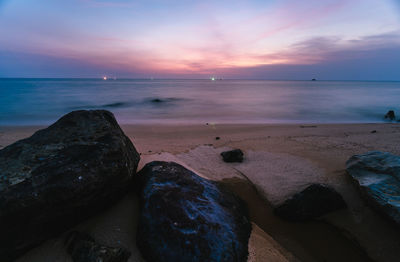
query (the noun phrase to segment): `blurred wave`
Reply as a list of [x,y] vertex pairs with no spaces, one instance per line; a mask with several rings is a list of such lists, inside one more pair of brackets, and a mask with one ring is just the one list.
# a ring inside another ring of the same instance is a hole
[[71,79],[0,79],[0,125],[16,125],[49,124],[69,111],[84,109],[104,109],[112,111],[121,123],[204,123],[208,122],[223,123],[333,123],[380,122],[385,121],[383,117],[388,110],[400,111],[400,82],[314,81],[274,81],[252,80],[131,80]]

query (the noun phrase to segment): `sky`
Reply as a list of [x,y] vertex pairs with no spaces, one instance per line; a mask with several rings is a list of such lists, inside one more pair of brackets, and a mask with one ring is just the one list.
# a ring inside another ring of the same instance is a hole
[[241,1],[227,0],[214,1],[168,0],[67,0],[0,0],[0,77],[92,77],[113,76],[121,78],[206,78],[213,76],[226,78],[263,79],[309,79],[314,78],[328,80],[400,80],[400,0],[245,0]]

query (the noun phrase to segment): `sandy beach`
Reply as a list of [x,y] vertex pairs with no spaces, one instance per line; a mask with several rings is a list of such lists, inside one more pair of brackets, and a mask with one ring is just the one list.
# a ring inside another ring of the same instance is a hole
[[[374,150],[386,151],[395,154],[400,154],[400,124],[318,124],[302,125],[298,124],[272,125],[220,125],[211,123],[200,125],[122,125],[123,130],[141,154],[139,169],[146,163],[153,160],[161,160],[174,161],[182,164],[204,177],[221,182],[241,196],[248,204],[253,225],[253,230],[249,244],[249,261],[397,261],[400,254],[400,230],[366,205],[345,171],[345,162],[352,155]],[[348,209],[329,214],[314,222],[304,223],[291,223],[282,221],[273,214],[273,207],[281,203],[289,197],[314,182],[328,184],[341,194],[348,205]],[[121,245],[131,250],[132,255],[129,261],[143,261],[135,245],[135,221],[137,217],[137,205],[136,196],[130,194],[116,206],[78,226],[98,238],[100,242],[111,245]],[[61,235],[58,239],[50,240],[23,256],[17,261],[72,261],[66,256]],[[33,126],[29,127],[0,127],[0,149],[18,140],[29,136],[42,127]],[[224,163],[219,155],[223,150],[240,147],[246,155],[243,163]]]

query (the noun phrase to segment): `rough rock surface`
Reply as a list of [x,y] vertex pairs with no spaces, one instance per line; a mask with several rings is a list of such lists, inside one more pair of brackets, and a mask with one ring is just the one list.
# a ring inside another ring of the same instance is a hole
[[243,154],[242,150],[238,149],[233,149],[235,150],[226,151],[222,152],[221,155],[223,158],[224,162],[243,162]]
[[328,213],[334,211],[344,208],[346,208],[346,204],[343,199],[342,196],[333,189],[327,186],[319,184],[312,184],[302,191],[296,194],[291,198],[287,200],[282,204],[275,208],[275,213],[280,217],[286,220],[293,221],[304,221],[316,218]]
[[387,152],[372,151],[361,155],[354,155],[346,162],[346,170],[360,190],[363,196],[372,207],[399,225],[400,225],[400,156],[393,155]]
[[108,247],[95,242],[95,240],[90,236],[88,234],[76,231],[74,231],[68,234],[66,243],[68,252],[71,256],[74,262],[127,262],[131,254],[129,251],[121,247]]
[[136,172],[139,156],[131,141],[125,136],[111,112],[101,110],[89,111],[80,110],[72,112],[64,116],[48,128],[40,130],[30,137],[16,142],[0,151],[0,255],[1,261],[11,260],[26,250],[59,233],[112,204],[126,193]]
[[248,241],[251,230],[251,224],[248,218],[247,209],[243,201],[216,183],[203,178],[188,170],[182,166],[173,162],[164,162],[156,161],[148,164],[140,171],[139,178],[141,186],[141,209],[137,237],[137,244],[146,261],[156,261],[160,262],[167,261],[246,261],[248,253]]

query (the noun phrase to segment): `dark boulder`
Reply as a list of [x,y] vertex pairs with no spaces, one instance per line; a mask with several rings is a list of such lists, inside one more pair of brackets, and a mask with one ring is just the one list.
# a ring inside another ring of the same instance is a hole
[[127,262],[131,254],[130,252],[124,248],[120,247],[111,247],[105,246],[95,242],[95,240],[90,236],[88,234],[76,231],[72,231],[74,232],[69,233],[66,240],[67,248],[68,253],[71,255],[73,262]]
[[360,190],[363,197],[373,208],[396,223],[399,226],[400,224],[400,156],[390,154],[386,152],[373,151],[360,155],[353,155],[346,163],[346,170]]
[[305,189],[299,193],[297,193],[281,205],[275,208],[275,214],[284,219],[290,221],[306,221],[312,219],[317,218],[330,212],[345,208],[346,208],[346,204],[343,199],[342,196],[333,189],[327,186],[319,184],[312,184]]
[[243,154],[242,150],[238,149],[234,149],[234,150],[222,152],[221,155],[223,158],[224,162],[242,162],[243,160]]
[[247,261],[248,249],[248,240],[251,230],[251,224],[248,217],[247,208],[244,202],[217,183],[203,178],[188,170],[182,166],[172,162],[155,162],[148,163],[139,173],[139,177],[141,188],[141,211],[139,221],[137,237],[137,244],[146,261],[176,261],[207,261],[211,262],[216,261]]
[[103,110],[87,111],[81,110],[72,112],[64,116],[48,128],[38,131],[30,137],[19,141],[0,150],[0,261],[6,261],[11,260],[28,249],[82,221],[97,212],[104,209],[122,197],[127,191],[135,174],[139,159],[139,155],[130,140],[126,137],[116,121],[112,113]]
[[385,119],[394,120],[395,120],[396,116],[395,118],[395,112],[393,110],[389,110],[384,117]]

